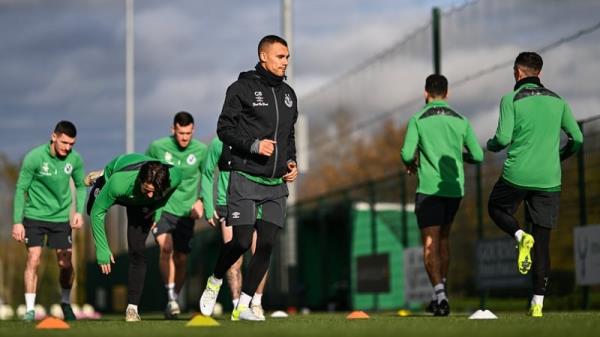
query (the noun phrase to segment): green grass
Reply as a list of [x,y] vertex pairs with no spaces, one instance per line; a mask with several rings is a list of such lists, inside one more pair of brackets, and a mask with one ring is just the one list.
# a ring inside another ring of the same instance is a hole
[[296,315],[283,319],[267,318],[267,322],[231,322],[224,317],[218,318],[220,326],[187,328],[185,325],[188,320],[164,321],[160,315],[143,315],[144,322],[126,323],[121,316],[106,316],[101,320],[72,322],[70,330],[36,330],[35,325],[17,321],[0,321],[0,336],[83,336],[87,337],[102,336],[114,337],[123,336],[133,337],[204,336],[237,336],[241,337],[294,336],[342,336],[346,337],[361,336],[377,337],[382,336],[425,336],[429,337],[444,336],[483,336],[487,337],[496,336],[539,336],[548,337],[552,336],[571,337],[596,335],[600,321],[600,312],[553,312],[545,313],[542,319],[534,319],[526,316],[522,313],[509,312],[497,312],[499,319],[495,320],[477,321],[467,319],[467,314],[453,314],[449,317],[433,317],[422,315],[407,317],[400,317],[390,312],[371,314],[371,319],[350,321],[345,319],[346,313],[316,313],[308,315]]

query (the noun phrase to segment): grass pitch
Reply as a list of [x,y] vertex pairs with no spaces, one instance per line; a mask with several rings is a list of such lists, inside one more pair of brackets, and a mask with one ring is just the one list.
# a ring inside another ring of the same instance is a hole
[[345,319],[347,313],[315,313],[308,315],[293,315],[287,318],[267,318],[267,322],[231,322],[224,316],[216,318],[221,325],[217,327],[197,327],[189,328],[185,326],[191,315],[183,315],[181,320],[173,321],[164,321],[161,315],[142,314],[143,322],[125,323],[122,316],[106,316],[100,320],[88,320],[72,322],[70,330],[36,330],[35,324],[18,321],[0,321],[0,336],[60,336],[111,337],[126,336],[131,337],[208,336],[273,337],[288,336],[342,336],[346,337],[363,336],[375,337],[382,336],[425,336],[429,337],[444,336],[483,336],[488,337],[499,336],[503,337],[512,336],[565,336],[572,337],[597,335],[600,324],[600,312],[553,312],[545,313],[542,319],[534,319],[522,313],[509,312],[496,312],[498,320],[469,320],[467,314],[453,314],[449,317],[432,317],[420,314],[407,317],[400,317],[393,313],[370,313],[371,319],[349,321]]

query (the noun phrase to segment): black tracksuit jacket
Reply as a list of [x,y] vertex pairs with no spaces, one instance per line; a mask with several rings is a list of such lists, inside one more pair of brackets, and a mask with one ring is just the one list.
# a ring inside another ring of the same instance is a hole
[[[238,80],[228,87],[223,108],[218,120],[217,129],[218,136],[224,144],[231,146],[231,156],[228,161],[231,170],[241,171],[256,176],[271,178],[281,178],[287,171],[287,162],[291,160],[296,161],[296,153],[294,127],[298,114],[296,94],[290,86],[282,81],[277,84],[273,85],[257,71],[253,70],[240,73]],[[270,139],[276,141],[275,149],[271,157],[251,153],[252,144],[257,140]]]

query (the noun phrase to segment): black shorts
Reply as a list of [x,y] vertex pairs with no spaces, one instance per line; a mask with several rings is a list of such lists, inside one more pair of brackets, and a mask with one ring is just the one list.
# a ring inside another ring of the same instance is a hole
[[525,216],[528,223],[551,229],[555,228],[557,224],[558,218],[560,199],[560,191],[552,192],[526,189],[517,187],[507,182],[501,178],[494,186],[489,199],[489,203],[506,210],[509,214],[514,214],[520,205],[524,200],[525,206]]
[[267,222],[274,224],[281,228],[284,226],[286,214],[286,201],[289,193],[286,183],[278,185],[271,186],[259,184],[250,180],[236,172],[231,172],[228,194],[228,207],[227,225],[254,225],[261,209],[260,219]]
[[71,236],[72,230],[69,222],[50,222],[25,218],[22,221],[25,229],[25,243],[27,247],[35,247],[39,246],[43,247],[45,242],[49,248],[56,249],[70,249],[72,246],[72,240]]
[[447,197],[428,195],[420,193],[416,193],[416,202],[415,211],[419,227],[422,228],[432,226],[446,226],[451,225],[458,210],[462,198],[458,197]]
[[152,232],[155,238],[162,234],[171,234],[173,241],[173,248],[175,251],[187,254],[191,252],[191,240],[193,237],[195,220],[189,217],[179,217],[163,211],[159,220],[156,225],[152,230]]

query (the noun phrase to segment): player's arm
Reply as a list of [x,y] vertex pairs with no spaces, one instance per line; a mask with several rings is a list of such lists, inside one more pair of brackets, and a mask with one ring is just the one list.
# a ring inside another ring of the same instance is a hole
[[417,168],[416,157],[416,153],[419,141],[419,136],[417,124],[415,115],[409,120],[403,146],[401,150],[401,157],[403,162],[407,168],[407,173],[410,174],[415,173]]
[[72,171],[72,177],[76,191],[76,212],[72,220],[72,224],[71,225],[73,229],[79,229],[83,224],[83,219],[82,214],[83,214],[86,196],[86,187],[84,182],[85,174],[84,168],[83,161],[79,155]]
[[118,194],[117,187],[114,179],[109,179],[101,190],[93,204],[90,214],[92,234],[95,245],[97,262],[102,268],[104,274],[105,272],[105,266],[108,265],[108,274],[110,271],[110,265],[112,258],[112,254],[107,240],[105,228],[105,218],[109,209],[116,201]]
[[[214,173],[216,169],[218,161],[222,152],[222,146],[225,146],[216,138],[210,145],[206,159],[202,168],[200,195],[200,197],[204,205],[204,215],[207,221],[213,218],[215,211],[213,192],[214,180]],[[208,222],[214,226],[214,223]]]
[[25,194],[29,189],[34,177],[37,162],[31,154],[27,154],[23,160],[16,185],[13,203],[13,220],[12,237],[21,243],[25,238],[25,230],[22,222],[23,222],[25,202]]
[[477,164],[482,162],[484,157],[483,151],[481,147],[478,142],[477,138],[469,122],[467,122],[467,129],[465,135],[464,144],[467,151],[463,153],[463,161],[467,163],[473,164]]
[[297,178],[298,172],[296,157],[295,131],[295,127],[297,120],[298,116],[297,103],[296,105],[295,114],[293,120],[290,132],[288,137],[287,148],[287,162],[286,160],[287,168],[287,173],[282,178],[287,182],[293,182]]
[[487,150],[494,152],[499,152],[508,146],[512,141],[512,137],[514,126],[514,110],[513,95],[507,95],[502,98],[500,106],[500,116],[495,136],[487,141]]
[[219,117],[217,125],[217,132],[218,136],[223,142],[232,146],[237,150],[249,154],[253,153],[251,149],[258,147],[253,145],[261,140],[246,136],[238,129],[239,120],[243,109],[242,98],[241,99],[242,89],[235,83],[227,89],[225,100],[222,111]]
[[560,150],[560,157],[561,161],[566,159],[572,155],[579,151],[583,143],[583,135],[576,121],[568,104],[565,101],[565,109],[562,116],[561,127],[567,136],[568,140],[566,144]]

